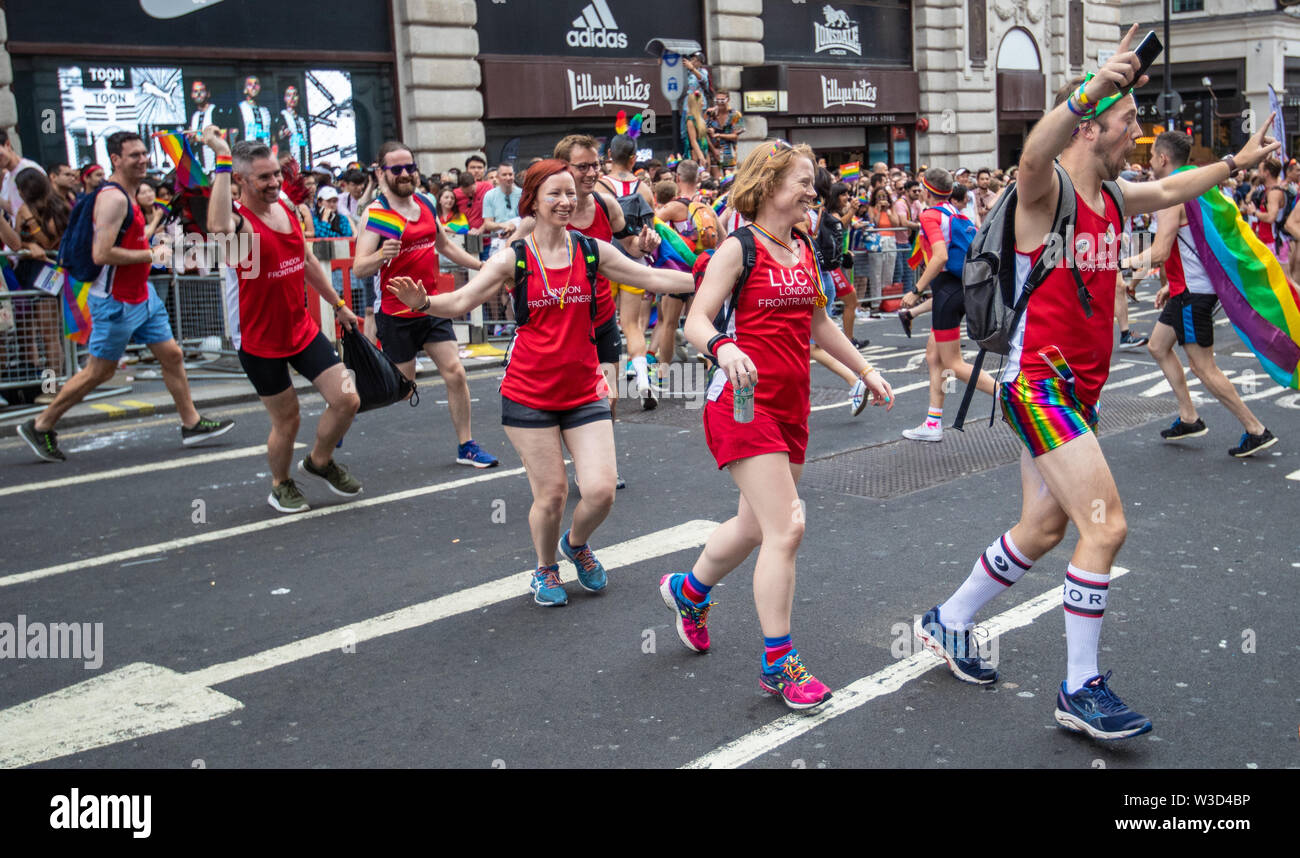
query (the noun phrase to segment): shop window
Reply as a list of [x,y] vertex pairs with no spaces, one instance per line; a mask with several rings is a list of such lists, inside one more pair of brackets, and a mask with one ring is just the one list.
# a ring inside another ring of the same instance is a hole
[[1189,12],[1199,12],[1204,11],[1204,0],[1172,0],[1171,12],[1175,14]]

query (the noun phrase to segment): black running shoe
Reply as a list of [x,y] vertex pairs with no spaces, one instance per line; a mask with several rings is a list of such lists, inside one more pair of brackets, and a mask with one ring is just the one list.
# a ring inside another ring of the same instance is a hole
[[36,429],[34,419],[21,423],[16,428],[17,433],[27,444],[38,457],[47,462],[66,461],[66,455],[58,448],[57,439],[57,434],[54,430],[44,431]]
[[223,435],[232,429],[235,424],[233,420],[216,420],[205,418],[200,415],[199,419],[193,427],[182,427],[182,442],[184,446],[193,446]]
[[1277,439],[1266,427],[1263,433],[1256,435],[1243,433],[1239,446],[1229,449],[1230,455],[1239,458],[1249,457],[1277,443]]
[[1189,424],[1178,418],[1166,429],[1161,431],[1161,437],[1167,441],[1173,441],[1202,436],[1208,433],[1208,429],[1202,418],[1198,417],[1196,421]]
[[1122,350],[1133,350],[1141,348],[1147,345],[1149,338],[1143,336],[1135,335],[1130,332],[1124,332],[1120,338],[1119,347]]
[[912,337],[912,322],[913,316],[911,310],[907,308],[900,308],[898,311],[898,317],[901,325],[908,339]]

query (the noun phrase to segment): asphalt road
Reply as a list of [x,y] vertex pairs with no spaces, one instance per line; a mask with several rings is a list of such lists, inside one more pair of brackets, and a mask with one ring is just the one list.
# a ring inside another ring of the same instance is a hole
[[[0,581],[0,622],[102,623],[102,665],[88,670],[81,659],[0,658],[0,764],[63,768],[316,767],[676,767],[690,765],[777,767],[1278,767],[1299,765],[1294,596],[1299,567],[1300,395],[1274,389],[1226,326],[1218,326],[1220,365],[1256,397],[1249,404],[1282,442],[1254,460],[1226,456],[1241,430],[1217,402],[1202,407],[1210,435],[1176,446],[1157,437],[1175,408],[1146,352],[1118,353],[1101,409],[1115,416],[1100,438],[1125,502],[1129,531],[1102,634],[1102,664],[1120,695],[1155,721],[1154,733],[1125,743],[1100,745],[1057,730],[1051,713],[1066,661],[1059,590],[1073,535],[985,611],[1002,677],[983,690],[958,683],[911,642],[910,621],[952,592],[985,546],[1016,520],[1020,490],[1009,428],[979,424],[925,448],[898,436],[925,416],[925,388],[900,393],[897,408],[850,416],[845,385],[815,367],[809,459],[824,459],[804,482],[809,524],[800,556],[793,638],[810,668],[837,691],[834,703],[818,717],[791,714],[756,685],[760,636],[749,589],[752,558],[715,591],[712,653],[701,657],[681,647],[656,587],[664,571],[688,569],[712,526],[733,513],[738,493],[705,449],[698,411],[672,401],[648,415],[629,402],[615,432],[625,489],[592,544],[611,570],[608,590],[596,596],[577,588],[571,564],[560,566],[571,596],[567,608],[542,609],[526,594],[528,485],[499,425],[496,373],[473,376],[475,437],[503,466],[480,472],[454,464],[454,435],[437,385],[424,385],[422,404],[360,415],[338,455],[366,485],[361,499],[348,503],[309,483],[313,514],[286,519],[266,506],[265,415],[258,404],[223,409],[240,421],[234,431],[207,447],[181,449],[173,418],[139,419],[72,431],[61,438],[69,462],[42,465],[12,436],[0,440],[0,511],[8,538]],[[862,325],[874,361],[897,388],[923,384],[924,324],[911,341],[888,319]],[[307,397],[300,441],[309,441],[321,404]],[[1155,314],[1147,306],[1133,327],[1148,331]]]

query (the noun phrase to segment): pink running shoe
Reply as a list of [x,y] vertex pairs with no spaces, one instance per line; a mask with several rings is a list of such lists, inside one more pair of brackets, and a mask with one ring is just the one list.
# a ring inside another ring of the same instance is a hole
[[797,710],[806,710],[819,706],[832,698],[832,692],[828,687],[809,673],[800,660],[797,651],[792,650],[773,667],[778,669],[774,672],[768,672],[764,659],[764,668],[760,674],[760,683],[763,689],[769,693],[781,696],[788,707]]
[[682,595],[681,586],[685,576],[682,572],[663,576],[659,589],[664,602],[676,617],[676,627],[680,640],[691,650],[701,653],[707,653],[710,647],[710,640],[707,628],[708,614],[714,603],[711,599],[699,606]]

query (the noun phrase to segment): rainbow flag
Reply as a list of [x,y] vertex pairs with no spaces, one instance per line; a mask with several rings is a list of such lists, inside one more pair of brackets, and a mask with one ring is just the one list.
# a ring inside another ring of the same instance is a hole
[[400,240],[404,231],[406,221],[401,215],[394,211],[372,207],[368,214],[365,229],[376,233],[385,239]]
[[175,165],[175,175],[174,186],[176,190],[187,189],[210,188],[210,179],[203,171],[186,138],[178,132],[155,132],[156,136],[162,149]]
[[468,234],[470,227],[468,223],[466,215],[462,212],[457,214],[455,217],[445,223],[445,226],[457,235],[464,235]]
[[919,231],[915,240],[909,257],[907,261],[908,266],[914,270],[919,268],[923,261],[923,248]]
[[668,268],[681,271],[691,271],[698,256],[674,229],[660,219],[654,218],[654,228],[660,238],[660,242],[653,266],[659,268]]
[[64,333],[65,337],[83,345],[88,343],[91,331],[91,317],[88,305],[88,301],[91,283],[75,281],[65,273],[65,282],[62,290],[63,304]]
[[860,162],[852,162],[841,165],[839,173],[840,180],[844,182],[856,181],[860,176]]
[[1300,294],[1286,276],[1276,257],[1257,237],[1240,215],[1236,206],[1216,187],[1199,197],[1184,204],[1198,256],[1236,333],[1254,352],[1266,373],[1280,385],[1300,390]]
[[681,156],[676,154],[668,156],[667,163],[667,167],[675,167],[683,160]]
[[728,203],[728,194],[723,194],[713,203],[713,209],[716,215],[721,216],[726,208]]

